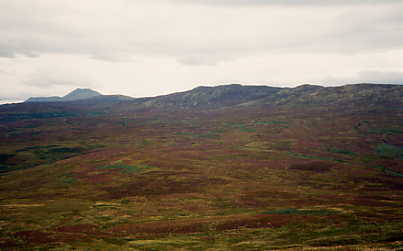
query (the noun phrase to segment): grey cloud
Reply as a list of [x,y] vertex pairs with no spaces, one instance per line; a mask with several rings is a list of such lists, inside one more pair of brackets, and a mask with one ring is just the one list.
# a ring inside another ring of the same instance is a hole
[[[187,65],[213,65],[221,62],[263,53],[359,53],[370,50],[387,50],[403,48],[403,5],[387,6],[383,5],[398,2],[390,0],[263,0],[157,0],[151,4],[141,0],[134,2],[121,0],[113,3],[106,1],[90,1],[77,5],[57,1],[43,0],[28,2],[20,0],[0,0],[0,57],[15,57],[19,55],[34,57],[51,53],[84,55],[94,59],[115,62],[129,61],[139,57],[170,58]],[[314,9],[300,8],[281,10],[282,5],[296,5],[317,6],[335,5],[331,8],[325,8],[319,12]],[[279,8],[271,9],[254,8],[234,9],[233,5],[279,5]],[[188,5],[184,3],[203,3],[208,6],[221,5],[226,8],[213,8]],[[94,6],[89,3],[99,3],[98,15],[92,16]],[[343,9],[338,5],[351,5],[351,8]],[[370,5],[376,3],[382,4],[380,8]],[[359,4],[368,5],[355,7]]]

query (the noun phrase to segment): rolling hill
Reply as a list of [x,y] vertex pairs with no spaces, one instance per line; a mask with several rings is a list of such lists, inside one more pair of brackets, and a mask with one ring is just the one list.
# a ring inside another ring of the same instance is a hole
[[0,249],[9,250],[39,249],[50,250],[274,250],[398,250],[403,248],[403,85],[356,84],[337,87],[306,85],[290,88],[232,85],[196,88],[188,91],[155,97],[133,98],[117,95],[80,95],[81,91],[67,95],[70,102],[51,102],[47,99],[0,106]]

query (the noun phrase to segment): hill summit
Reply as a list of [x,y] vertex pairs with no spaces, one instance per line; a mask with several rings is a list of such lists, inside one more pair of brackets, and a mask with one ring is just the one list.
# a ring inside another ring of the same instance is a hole
[[78,100],[91,98],[102,95],[102,94],[98,92],[91,89],[88,89],[78,88],[63,97],[64,100]]

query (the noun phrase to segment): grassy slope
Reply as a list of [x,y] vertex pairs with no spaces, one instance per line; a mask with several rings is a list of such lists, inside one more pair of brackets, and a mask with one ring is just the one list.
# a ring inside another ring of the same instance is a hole
[[332,247],[355,248],[380,247],[392,249],[402,248],[403,167],[402,163],[403,119],[399,113],[347,113],[316,109],[286,109],[241,108],[204,112],[185,111],[171,112],[148,111],[110,116],[66,117],[43,120],[33,119],[6,123],[1,130],[12,130],[18,137],[2,134],[0,149],[2,165],[15,168],[36,167],[7,173],[0,177],[0,246],[6,250],[38,248],[67,250],[71,248],[152,250],[207,250],[265,250],[295,247]]

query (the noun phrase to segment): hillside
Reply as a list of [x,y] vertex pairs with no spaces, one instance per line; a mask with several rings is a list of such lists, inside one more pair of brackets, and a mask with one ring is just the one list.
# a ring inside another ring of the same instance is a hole
[[403,86],[359,84],[336,87],[305,85],[294,88],[230,85],[197,88],[187,91],[163,96],[133,99],[125,96],[97,96],[69,102],[42,102],[0,105],[0,249],[11,250],[43,249],[54,250],[291,250],[313,249],[318,250],[400,250],[403,246]]
[[[338,87],[326,87],[310,85],[304,85],[293,88],[281,88],[265,86],[256,86],[226,85],[214,87],[198,87],[189,91],[151,98],[150,98],[139,103],[144,107],[170,108],[216,108],[234,106],[253,106],[260,105],[283,106],[298,106],[302,105],[307,106],[354,106],[358,107],[362,105],[383,106],[399,106],[403,105],[403,85],[358,84]],[[136,105],[140,102],[136,101]]]

